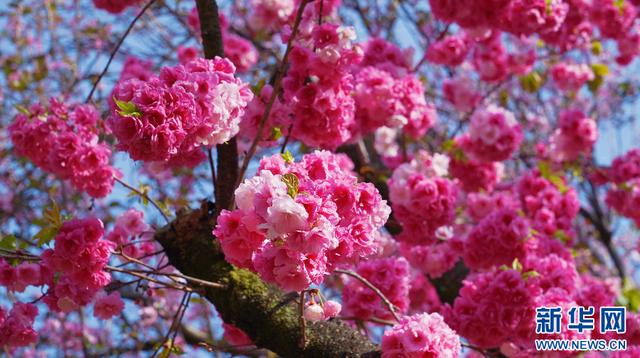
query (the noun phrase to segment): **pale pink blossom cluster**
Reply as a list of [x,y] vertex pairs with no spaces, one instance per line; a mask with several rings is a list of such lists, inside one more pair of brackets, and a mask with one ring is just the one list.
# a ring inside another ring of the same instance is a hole
[[114,248],[114,244],[103,239],[104,229],[102,222],[98,218],[90,217],[85,219],[75,219],[65,222],[56,235],[54,248],[45,250],[41,256],[43,265],[49,273],[47,283],[49,288],[43,300],[52,311],[70,312],[91,302],[99,291],[111,281],[111,275],[103,270],[107,263]]
[[517,258],[521,260],[524,258],[526,253],[525,248],[526,242],[530,235],[530,229],[526,219],[520,216],[516,210],[510,209],[501,209],[494,212],[483,219],[474,227],[468,235],[465,241],[463,258],[466,265],[470,268],[476,270],[488,269],[494,266],[509,265]]
[[123,65],[118,82],[125,81],[131,79],[137,79],[143,81],[149,81],[153,76],[152,67],[153,69],[153,62],[149,60],[145,60],[132,56],[128,56],[123,64]]
[[238,133],[240,120],[246,106],[253,96],[247,85],[234,76],[235,68],[229,60],[220,58],[214,60],[198,59],[183,65],[163,68],[159,76],[146,81],[133,79],[118,83],[114,91],[114,105],[109,120],[109,124],[118,141],[117,148],[127,152],[134,160],[155,161],[176,161],[184,165],[193,166],[203,159],[199,146],[222,144]]
[[53,174],[64,180],[69,180],[76,189],[87,193],[94,198],[101,198],[107,196],[112,190],[114,183],[114,175],[119,175],[118,171],[109,164],[111,155],[110,149],[98,137],[98,131],[99,113],[92,105],[81,105],[69,106],[53,98],[49,101],[49,107],[45,107],[38,104],[31,106],[26,114],[18,114],[8,129],[17,154],[27,157],[43,170]]
[[473,159],[483,162],[497,162],[507,160],[518,150],[523,138],[522,130],[513,113],[503,108],[493,105],[489,105],[488,107],[477,110],[471,118],[468,133],[461,138],[459,138],[459,142],[467,155]]
[[319,284],[337,265],[356,262],[359,258],[376,253],[375,233],[386,221],[391,210],[371,183],[359,183],[351,171],[352,165],[345,157],[322,151],[304,155],[300,162],[286,163],[279,154],[263,159],[257,176],[244,181],[235,192],[236,210],[221,212],[214,234],[220,242],[226,259],[233,264],[256,272],[266,281],[275,283],[287,290],[299,291],[307,288],[312,284]]
[[[268,103],[273,92],[273,87],[270,85],[265,85],[261,90],[259,95],[256,95],[248,105],[243,116],[238,136],[247,143],[251,143],[255,138],[257,134],[259,125],[264,115]],[[279,138],[288,136],[290,127],[293,121],[289,108],[276,97],[273,103],[267,120],[263,129],[260,144],[263,146],[269,146],[276,145]]]
[[437,313],[422,313],[402,318],[401,321],[390,329],[386,330],[382,338],[382,357],[439,357],[456,358],[460,356],[461,347],[460,338],[457,333],[448,326],[441,315]]
[[505,47],[501,40],[498,32],[493,32],[490,37],[476,44],[472,53],[471,63],[478,74],[481,80],[491,83],[497,83],[504,80],[508,74],[508,63],[509,57]]
[[408,73],[411,69],[412,53],[413,49],[409,48],[403,50],[393,43],[378,37],[373,37],[363,44],[364,53],[360,65],[362,67],[372,66],[389,73],[396,78],[402,77]]
[[579,109],[569,109],[560,113],[560,117],[558,123],[558,127],[551,137],[549,149],[554,160],[559,161],[570,161],[578,159],[581,157],[585,158],[589,158],[592,152],[593,147],[598,137],[598,129],[595,120],[587,116]]
[[[517,189],[520,199],[522,207],[530,221],[532,227],[539,232],[547,235],[554,236],[561,230],[566,236],[571,236],[573,232],[572,223],[579,211],[580,205],[577,195],[574,189],[568,186],[561,191],[556,184],[541,176],[537,169],[522,175],[517,185]],[[558,178],[563,183],[567,183],[564,179]]]
[[455,207],[458,189],[454,182],[444,177],[447,175],[448,157],[438,154],[431,156],[425,152],[419,152],[411,162],[400,165],[394,172],[388,182],[390,199],[395,217],[402,226],[402,232],[396,239],[416,244],[429,244],[434,242],[436,229],[451,224],[455,216]]
[[370,66],[362,68],[356,75],[355,80],[354,96],[356,104],[356,125],[352,131],[354,136],[365,135],[381,127],[400,128],[408,135],[414,138],[418,138],[424,135],[428,129],[434,125],[437,119],[437,114],[434,107],[426,102],[423,83],[414,75],[408,74],[397,79],[391,73],[375,67]]
[[[389,257],[360,263],[355,271],[380,290],[385,297],[398,309],[398,313],[406,313],[409,307],[410,273],[410,266],[406,259],[401,257]],[[392,319],[393,317],[389,309],[375,292],[355,278],[349,277],[345,279],[342,291],[343,306],[345,314],[350,317],[356,317],[363,320],[367,320],[373,318]]]
[[150,228],[144,221],[144,214],[141,210],[129,209],[117,217],[113,229],[105,236],[106,240],[110,241],[128,257],[137,258],[153,253],[157,248],[152,240],[139,240],[139,242],[132,242],[137,238],[147,233]]
[[470,50],[471,45],[471,41],[466,34],[463,32],[458,34],[447,36],[429,46],[426,53],[426,59],[432,63],[442,65],[453,67],[461,65],[466,58]]
[[115,291],[109,294],[102,292],[97,295],[94,305],[93,312],[95,317],[106,320],[111,318],[119,314],[123,311],[124,307],[124,303],[119,292]]
[[422,272],[432,278],[439,278],[446,272],[452,269],[459,260],[464,247],[463,242],[459,239],[454,237],[452,238],[443,238],[431,244],[425,245],[417,245],[412,243],[402,242],[399,245],[399,252],[410,262],[412,267]]
[[476,221],[480,221],[494,212],[503,209],[519,209],[520,206],[517,198],[514,197],[510,191],[494,191],[492,192],[485,192],[469,193],[466,198],[466,207],[467,213],[470,217],[472,219]]
[[450,175],[458,180],[458,184],[461,189],[468,193],[483,191],[491,191],[500,180],[502,176],[503,166],[500,162],[483,162],[472,159],[468,157],[457,158],[454,154],[449,163],[449,169]]
[[284,97],[286,103],[290,108],[295,120],[292,131],[293,137],[310,146],[330,149],[334,149],[351,138],[350,128],[354,125],[355,102],[351,94],[354,87],[354,78],[349,69],[361,59],[361,49],[352,43],[355,38],[355,32],[353,28],[339,26],[331,23],[325,23],[314,26],[309,39],[301,38],[290,53],[290,66],[283,81]]
[[[8,313],[0,306],[0,346],[7,347],[20,347],[35,344],[38,339],[38,334],[33,328],[34,321],[38,313],[37,307],[33,304],[17,302]],[[10,352],[4,351],[8,354]]]
[[577,91],[587,82],[594,79],[595,75],[589,66],[584,64],[573,64],[562,62],[555,65],[551,69],[551,76],[556,86],[563,91]]
[[248,23],[249,27],[258,31],[262,31],[266,32],[275,31],[285,25],[293,14],[295,9],[295,0],[249,0],[247,7],[249,11],[249,18]]
[[460,112],[467,112],[475,108],[480,102],[482,97],[479,91],[475,86],[474,81],[469,77],[456,77],[449,79],[445,79],[442,83],[442,91],[446,99]]
[[[219,23],[222,34],[223,42],[223,48],[225,57],[233,63],[237,72],[242,73],[248,72],[258,61],[258,52],[254,45],[248,40],[234,33],[230,29],[230,24],[225,15],[219,12]],[[199,35],[201,31],[198,12],[195,6],[189,14],[187,22],[193,31]],[[178,57],[182,63],[193,56],[195,51],[199,56],[199,52],[196,48],[190,47],[184,47],[178,53]]]
[[117,14],[122,12],[128,7],[135,6],[141,3],[143,0],[93,0],[94,6],[97,8],[102,9],[109,12],[113,14]]

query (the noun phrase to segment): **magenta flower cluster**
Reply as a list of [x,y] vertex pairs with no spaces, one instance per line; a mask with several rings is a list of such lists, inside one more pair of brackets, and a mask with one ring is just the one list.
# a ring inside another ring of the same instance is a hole
[[158,76],[145,81],[133,79],[118,83],[114,91],[114,103],[108,123],[118,141],[117,148],[127,152],[135,160],[166,162],[172,160],[184,165],[192,166],[198,163],[203,156],[193,155],[202,146],[210,146],[223,143],[238,133],[240,119],[247,104],[254,97],[247,85],[234,76],[235,68],[229,60],[220,58],[214,60],[198,59],[186,64],[163,68]]
[[8,129],[17,153],[28,158],[44,171],[51,173],[64,180],[69,180],[76,189],[87,193],[94,198],[101,198],[107,196],[112,190],[114,183],[114,175],[119,175],[118,171],[109,164],[111,152],[107,145],[100,141],[98,135],[99,115],[96,109],[90,105],[67,105],[57,100],[52,98],[47,107],[37,104],[32,106],[24,113],[18,114]]
[[359,182],[351,171],[352,165],[346,157],[321,151],[305,155],[300,162],[287,163],[278,155],[263,159],[258,175],[242,183],[235,192],[236,209],[232,211],[223,211],[219,218],[214,234],[220,242],[226,259],[235,265],[257,272],[265,281],[274,283],[287,290],[299,291],[308,288],[312,284],[320,284],[326,275],[338,265],[356,262],[359,258],[373,254],[376,250],[375,232],[386,222],[390,209],[372,184]]

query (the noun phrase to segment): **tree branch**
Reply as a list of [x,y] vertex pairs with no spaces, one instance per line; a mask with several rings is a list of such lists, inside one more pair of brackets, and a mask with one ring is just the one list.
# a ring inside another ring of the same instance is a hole
[[247,333],[259,347],[266,348],[284,357],[374,357],[379,355],[378,347],[367,338],[338,320],[308,323],[306,329],[306,347],[300,347],[299,343],[302,335],[296,303],[280,290],[266,284],[256,275],[246,270],[235,268],[226,261],[217,241],[212,236],[212,222],[215,216],[213,204],[204,202],[201,208],[179,216],[175,221],[156,232],[155,238],[163,247],[171,264],[184,274],[204,280],[224,284],[222,288],[204,287],[204,297],[214,304],[223,320],[238,327]]
[[[238,151],[236,138],[234,137],[227,142],[216,146],[217,150],[217,178],[215,190],[216,206],[216,211],[218,214],[224,209],[228,209],[231,205],[236,181],[238,177]],[[224,51],[221,28],[220,28],[217,2],[214,0],[195,0],[200,21],[200,26],[205,58],[209,59],[213,59],[217,56],[224,57]]]

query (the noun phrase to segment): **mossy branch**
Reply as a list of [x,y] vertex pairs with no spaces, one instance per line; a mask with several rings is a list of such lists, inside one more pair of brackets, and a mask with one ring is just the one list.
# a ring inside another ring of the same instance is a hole
[[204,280],[221,283],[223,288],[202,287],[206,299],[213,303],[224,321],[231,323],[245,331],[259,347],[266,348],[284,357],[374,357],[379,355],[378,347],[363,335],[339,321],[331,321],[308,323],[306,328],[307,344],[303,349],[300,345],[301,331],[298,312],[296,308],[296,294],[287,294],[276,288],[265,284],[258,276],[247,270],[235,268],[226,261],[217,241],[213,237],[211,223],[215,214],[215,209],[213,203],[204,203],[201,208],[178,216],[173,222],[157,232],[155,238],[163,247],[171,264],[184,274]]

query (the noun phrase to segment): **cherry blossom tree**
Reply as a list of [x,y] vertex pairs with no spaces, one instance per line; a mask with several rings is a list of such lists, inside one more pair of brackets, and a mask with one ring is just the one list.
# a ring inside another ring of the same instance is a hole
[[213,354],[298,357],[513,357],[546,356],[536,350],[536,307],[627,307],[626,332],[574,331],[566,326],[546,339],[626,339],[630,348],[607,356],[636,358],[640,353],[640,299],[637,231],[640,224],[640,151],[635,116],[639,83],[635,75],[640,46],[640,0],[241,0],[25,0],[0,3],[0,260],[0,345],[7,356],[207,356]]

